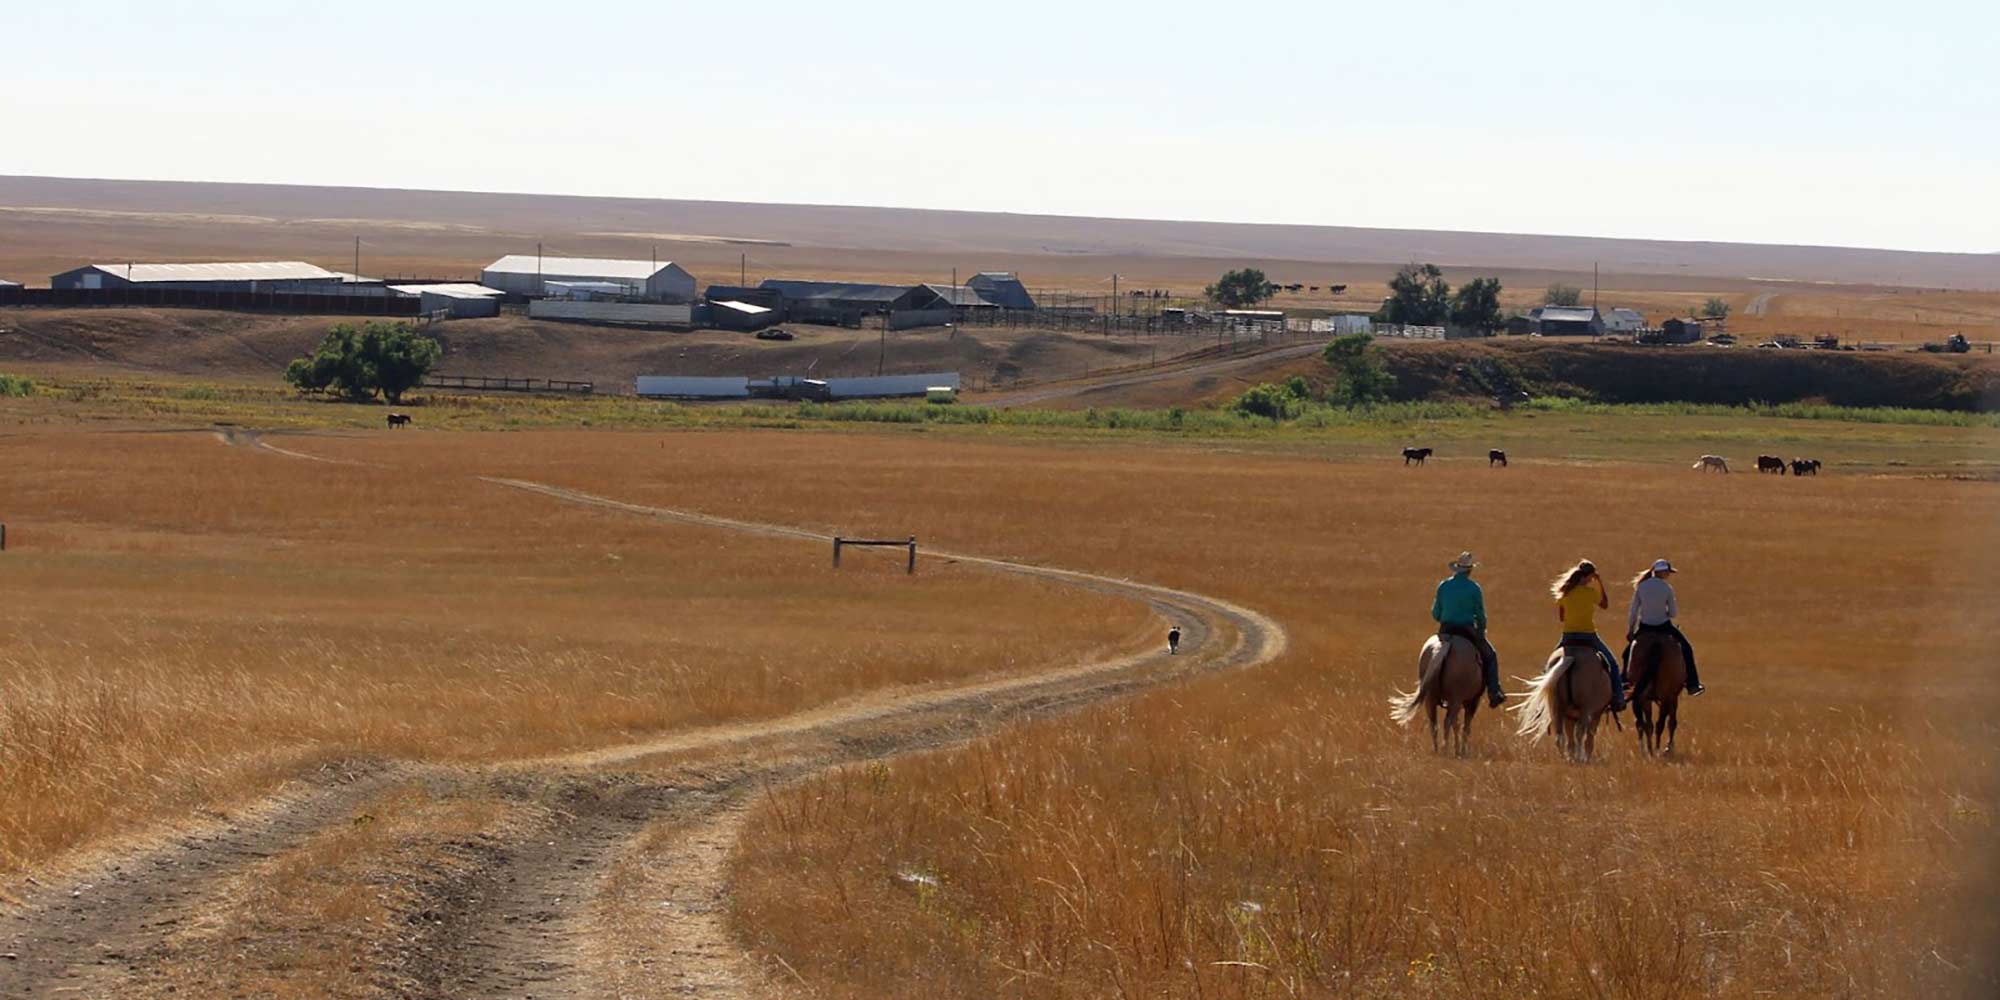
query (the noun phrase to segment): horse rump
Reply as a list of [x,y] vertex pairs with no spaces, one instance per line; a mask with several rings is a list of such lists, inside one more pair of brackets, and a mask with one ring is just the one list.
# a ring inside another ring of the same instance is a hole
[[1401,452],[1406,465],[1412,464],[1423,465],[1428,458],[1432,456],[1434,449],[1429,447],[1418,448],[1412,447],[1407,447]]
[[1760,474],[1774,472],[1782,476],[1786,469],[1786,462],[1782,457],[1771,455],[1759,455],[1756,461],[1757,470]]

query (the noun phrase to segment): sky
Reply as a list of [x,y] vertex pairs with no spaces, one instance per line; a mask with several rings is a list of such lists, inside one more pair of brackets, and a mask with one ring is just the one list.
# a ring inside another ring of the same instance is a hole
[[6,15],[0,113],[0,174],[282,183],[960,209],[1011,212],[2000,252],[2000,5],[1987,0],[1785,0],[1374,4],[808,3],[444,3],[98,2],[21,4]]

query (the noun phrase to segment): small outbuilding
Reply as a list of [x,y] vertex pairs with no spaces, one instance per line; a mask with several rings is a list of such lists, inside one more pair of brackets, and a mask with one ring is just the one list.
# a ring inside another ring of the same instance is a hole
[[1671,344],[1691,344],[1700,342],[1703,338],[1704,332],[1703,322],[1698,319],[1677,317],[1666,320],[1662,325],[1661,342]]
[[1645,316],[1637,311],[1627,308],[1612,308],[1603,314],[1602,319],[1604,330],[1609,333],[1626,334],[1636,334],[1646,328]]
[[498,316],[499,304],[506,294],[501,291],[470,283],[390,285],[388,291],[400,297],[419,297],[421,311],[427,315],[443,311],[451,318],[474,318]]
[[778,313],[774,308],[736,300],[710,300],[708,304],[708,323],[718,329],[741,331],[754,331],[766,328],[778,322]]
[[550,296],[549,283],[570,285],[585,284],[597,291],[617,290],[626,298],[649,302],[688,303],[695,299],[696,281],[692,274],[676,263],[621,259],[557,257],[528,254],[503,256],[482,270],[480,284],[516,297],[537,298]]
[[1544,336],[1597,336],[1605,333],[1605,326],[1601,315],[1596,307],[1570,306],[1543,306],[1536,317],[1537,332]]

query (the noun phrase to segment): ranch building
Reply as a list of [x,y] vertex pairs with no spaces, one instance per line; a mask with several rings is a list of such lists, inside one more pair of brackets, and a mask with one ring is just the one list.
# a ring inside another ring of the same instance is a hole
[[1676,318],[1667,319],[1662,326],[1662,342],[1672,344],[1692,344],[1703,340],[1704,325],[1701,320],[1693,318]]
[[768,279],[759,285],[762,291],[776,294],[784,302],[784,311],[790,321],[858,325],[864,317],[919,308],[935,300],[936,296],[919,287],[784,279]]
[[389,286],[390,293],[402,297],[416,297],[420,299],[420,308],[425,315],[443,311],[451,318],[472,318],[497,316],[505,292],[470,283],[445,283]]
[[1603,323],[1606,333],[1635,334],[1646,328],[1645,317],[1638,311],[1626,308],[1613,308],[1603,314]]
[[220,292],[289,293],[338,295],[350,293],[350,276],[301,262],[157,263],[91,264],[51,276],[51,288],[72,290],[129,289],[187,290]]
[[1544,336],[1597,336],[1606,332],[1603,318],[1596,307],[1543,306],[1536,317],[1537,332]]
[[609,297],[602,293],[619,288],[625,298],[649,302],[686,303],[695,300],[696,282],[692,274],[676,263],[639,260],[559,257],[524,254],[503,256],[482,270],[480,284],[518,298],[538,298],[551,296],[550,283],[566,285],[572,294],[579,283],[591,289],[591,298]]
[[753,331],[763,329],[777,323],[779,314],[775,308],[732,299],[708,301],[707,323],[713,328],[736,331]]
[[996,307],[1008,310],[1033,310],[1036,306],[1035,301],[1017,275],[1009,272],[980,272],[968,280],[966,285]]

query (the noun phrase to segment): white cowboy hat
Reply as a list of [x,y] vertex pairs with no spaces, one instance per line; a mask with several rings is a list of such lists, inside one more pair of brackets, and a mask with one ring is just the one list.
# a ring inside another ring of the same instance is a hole
[[1660,558],[1655,561],[1652,566],[1653,573],[1673,573],[1677,571],[1670,561],[1664,558]]
[[1473,557],[1470,551],[1461,552],[1456,561],[1448,564],[1449,568],[1455,571],[1468,571],[1480,565]]

